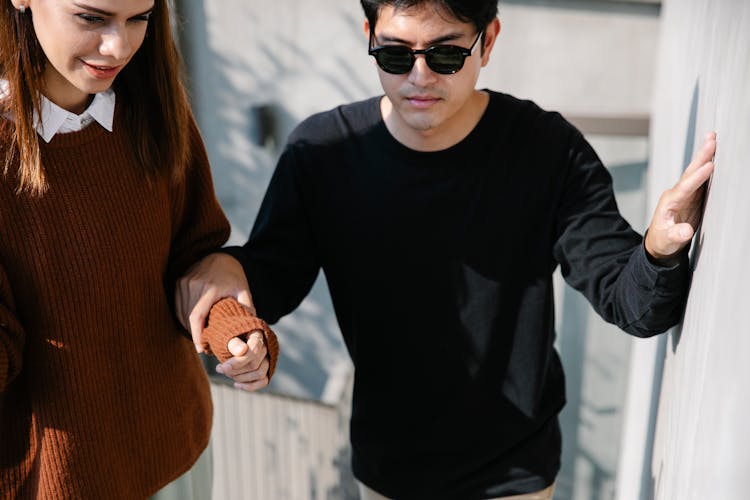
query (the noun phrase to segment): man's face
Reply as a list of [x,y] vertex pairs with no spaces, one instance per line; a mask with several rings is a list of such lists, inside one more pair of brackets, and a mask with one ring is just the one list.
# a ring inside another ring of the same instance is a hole
[[[466,128],[466,134],[476,123],[469,123],[471,114],[468,110],[472,100],[476,98],[475,86],[481,69],[489,60],[489,53],[500,25],[496,22],[489,25],[488,32],[490,42],[482,54],[481,46],[484,40],[478,41],[470,56],[466,57],[463,67],[456,73],[447,75],[434,72],[426,63],[425,56],[417,54],[414,67],[406,74],[391,74],[378,67],[379,77],[387,99],[393,107],[385,118],[390,130],[400,141],[404,134],[412,138],[438,138],[443,135],[452,136]],[[436,45],[453,45],[469,49],[479,34],[471,23],[462,22],[437,9],[431,3],[417,8],[399,9],[389,6],[382,7],[374,32],[373,46],[401,45],[414,49],[424,49]],[[369,25],[365,22],[365,29],[369,34]]]

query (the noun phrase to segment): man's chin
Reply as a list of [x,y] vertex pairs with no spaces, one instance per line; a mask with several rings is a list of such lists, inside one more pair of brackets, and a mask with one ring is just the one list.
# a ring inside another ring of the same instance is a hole
[[438,124],[435,119],[431,116],[426,116],[420,113],[410,113],[410,115],[404,120],[407,125],[412,129],[416,131],[423,132],[428,132],[436,128]]

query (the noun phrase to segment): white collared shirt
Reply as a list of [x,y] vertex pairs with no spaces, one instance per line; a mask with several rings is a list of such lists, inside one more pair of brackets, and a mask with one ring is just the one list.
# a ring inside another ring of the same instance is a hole
[[49,144],[55,134],[80,131],[94,121],[98,122],[105,129],[112,132],[115,103],[115,93],[111,88],[103,92],[96,94],[87,109],[79,115],[66,110],[57,105],[45,97],[41,95],[41,107],[42,121],[35,116],[35,127],[39,135]]
[[[111,88],[103,92],[96,94],[87,109],[79,115],[65,110],[42,95],[40,104],[42,120],[35,113],[34,120],[34,125],[39,136],[43,138],[48,144],[56,134],[80,131],[94,121],[98,122],[105,129],[112,133],[115,104],[115,91]],[[8,93],[8,83],[3,78],[0,82],[0,97]]]

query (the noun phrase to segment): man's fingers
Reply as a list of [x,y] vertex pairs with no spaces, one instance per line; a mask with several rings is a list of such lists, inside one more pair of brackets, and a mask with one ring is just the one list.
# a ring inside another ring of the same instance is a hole
[[692,171],[696,170],[713,159],[716,149],[716,134],[712,132],[706,135],[706,139],[700,149],[695,154],[691,162],[685,170],[685,173],[689,175]]
[[232,377],[241,374],[257,370],[261,365],[267,356],[267,350],[263,339],[262,332],[256,330],[250,334],[248,341],[244,342],[235,337],[228,342],[228,347],[232,353],[232,346],[240,350],[238,343],[242,343],[243,354],[234,357],[217,366],[217,370],[224,375]]
[[238,375],[232,377],[234,381],[234,387],[240,389],[250,392],[261,389],[267,386],[269,382],[268,376],[269,364],[268,360],[264,359],[260,366],[256,370]]
[[266,350],[264,334],[262,330],[255,330],[250,333],[248,338],[247,345],[251,351],[257,354],[261,354],[262,353],[264,357],[267,350]]
[[223,374],[229,376],[233,376],[252,371],[257,370],[258,368],[266,357],[266,352],[264,347],[262,353],[256,354],[249,352],[244,356],[236,357],[231,358],[220,365]]
[[264,359],[258,368],[258,369],[235,375],[231,377],[235,382],[246,383],[255,382],[267,377],[269,366],[269,361]]
[[228,350],[233,356],[238,357],[243,356],[249,349],[248,344],[239,337],[235,337],[230,339],[227,345]]
[[684,175],[676,187],[681,197],[689,197],[695,193],[707,182],[714,170],[714,163],[709,161],[701,166],[701,168],[695,170],[690,173],[690,175]]
[[713,158],[716,151],[716,135],[714,131],[707,134],[704,142],[700,149],[696,152],[692,160],[685,170],[674,190],[681,198],[690,197],[709,179],[714,170]]
[[704,187],[714,170],[715,166],[713,160],[716,150],[716,134],[712,132],[707,134],[704,143],[696,153],[680,179],[674,187],[664,192],[660,200],[651,222],[645,241],[646,249],[653,258],[660,259],[670,258],[683,247],[690,242],[700,221],[701,201],[705,195]]
[[713,159],[716,149],[716,137],[715,133],[708,133],[701,147],[694,156],[693,162],[698,165],[702,165],[708,161]]
[[255,382],[247,383],[239,383],[235,382],[234,387],[248,392],[251,392],[259,390],[267,386],[269,382],[268,378],[266,377],[261,380]]

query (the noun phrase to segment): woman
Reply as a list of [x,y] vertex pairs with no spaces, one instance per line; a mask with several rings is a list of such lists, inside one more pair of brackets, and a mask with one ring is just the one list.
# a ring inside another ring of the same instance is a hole
[[[229,227],[214,194],[206,155],[178,76],[179,66],[165,0],[5,0],[0,19],[0,198],[0,498],[146,498],[190,469],[208,445],[212,410],[208,382],[192,343],[173,317],[171,303],[175,280],[198,258],[218,248],[228,237]],[[209,328],[204,333],[213,351],[228,356],[227,341],[245,332],[263,328],[267,344],[275,346],[272,331],[240,305],[225,304],[211,313],[214,324],[232,324],[232,328]]]

